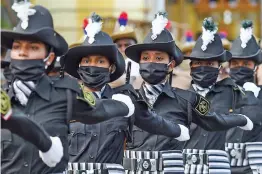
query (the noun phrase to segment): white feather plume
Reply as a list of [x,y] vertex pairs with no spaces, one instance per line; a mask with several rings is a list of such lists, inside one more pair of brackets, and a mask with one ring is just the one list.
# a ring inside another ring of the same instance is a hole
[[241,42],[241,46],[242,48],[246,48],[248,41],[252,38],[253,32],[253,31],[252,27],[250,27],[246,28],[246,29],[242,27],[240,30],[240,39],[242,43]]
[[101,20],[100,22],[93,22],[91,18],[88,19],[88,24],[85,29],[85,30],[87,33],[87,35],[89,38],[88,42],[91,44],[95,41],[95,35],[99,32],[100,32],[102,28],[102,24]]
[[151,37],[153,41],[154,40],[157,38],[157,35],[161,34],[161,33],[164,29],[168,22],[168,20],[165,16],[158,14],[157,14],[155,19],[152,22],[152,33],[153,33]]
[[214,35],[217,31],[217,29],[213,30],[215,31],[212,31],[205,29],[202,25],[202,31],[203,29],[202,36],[203,43],[201,47],[201,48],[204,52],[207,48],[207,45],[213,42],[214,41],[214,37],[215,37]]
[[29,2],[25,1],[23,2],[15,3],[12,5],[12,9],[17,13],[17,17],[23,22],[21,22],[21,26],[24,30],[25,29],[28,27],[28,20],[29,20],[28,16],[31,16],[35,14],[36,12],[36,10],[35,9],[31,9],[29,8],[33,5]]

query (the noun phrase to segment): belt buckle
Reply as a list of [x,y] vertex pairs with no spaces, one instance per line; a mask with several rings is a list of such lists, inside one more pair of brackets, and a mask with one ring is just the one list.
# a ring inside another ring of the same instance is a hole
[[190,153],[189,153],[188,153],[184,155],[184,163],[187,164],[193,165],[194,163],[194,165],[199,164],[207,164],[208,157],[207,154]]
[[234,148],[229,150],[229,154],[232,158],[239,159],[245,159],[245,156],[244,149],[240,148]]
[[156,160],[152,159],[139,159],[138,158],[137,163],[138,161],[137,170],[141,169],[139,170],[146,171],[154,171],[158,170],[156,168]]

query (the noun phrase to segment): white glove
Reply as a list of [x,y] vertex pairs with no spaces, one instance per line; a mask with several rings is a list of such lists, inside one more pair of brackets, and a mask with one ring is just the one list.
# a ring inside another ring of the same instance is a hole
[[255,97],[257,98],[259,93],[261,89],[262,88],[257,87],[254,83],[250,82],[246,82],[243,86],[243,87],[246,91],[250,91],[254,93]]
[[249,130],[249,131],[253,129],[253,123],[247,116],[240,114],[238,114],[244,116],[247,120],[247,124],[246,125],[241,127],[240,126],[238,127],[244,130]]
[[125,117],[129,117],[134,114],[135,108],[135,107],[130,97],[126,95],[122,94],[114,94],[112,97],[113,100],[116,100],[122,102],[126,104],[129,110],[128,116],[127,114]]
[[189,130],[188,128],[183,125],[178,124],[181,130],[180,136],[174,139],[177,139],[179,141],[186,141],[190,139]]
[[52,145],[50,149],[46,152],[39,151],[39,155],[40,157],[47,166],[51,167],[55,167],[57,163],[59,163],[61,160],[63,156],[63,147],[61,141],[59,137],[50,137],[51,141],[52,141]]

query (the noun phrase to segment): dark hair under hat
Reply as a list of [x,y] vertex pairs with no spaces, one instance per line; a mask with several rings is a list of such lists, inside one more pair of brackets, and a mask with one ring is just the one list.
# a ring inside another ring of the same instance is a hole
[[[232,54],[232,59],[236,58],[239,59],[247,59],[254,60],[258,65],[262,60],[262,52],[255,38],[252,33],[252,28],[253,24],[252,21],[246,20],[242,22],[242,28],[241,30],[244,30],[250,29],[249,35],[250,33],[250,38],[247,42],[243,44],[240,36],[238,38],[233,41],[232,46],[230,51]],[[248,33],[242,33],[245,35]],[[241,36],[242,31],[240,33]]]
[[21,19],[13,31],[7,30],[1,30],[1,39],[2,45],[6,46],[7,48],[11,49],[14,40],[30,40],[39,41],[44,43],[54,48],[54,51],[57,56],[61,56],[61,55],[65,54],[68,49],[68,45],[64,38],[58,33],[54,30],[53,23],[53,19],[48,9],[44,8],[43,6],[37,5],[32,8],[28,9],[36,12],[32,15],[28,15],[28,26],[26,27],[23,26],[24,23]]
[[231,53],[226,50],[224,50],[223,45],[221,39],[221,37],[216,33],[217,29],[212,18],[205,18],[203,22],[203,32],[207,32],[206,31],[215,33],[213,34],[213,38],[214,37],[212,42],[210,44],[210,42],[206,45],[204,45],[204,42],[202,37],[204,33],[198,38],[194,47],[191,54],[189,56],[185,56],[185,59],[196,60],[216,60],[220,62],[224,62],[232,56]]

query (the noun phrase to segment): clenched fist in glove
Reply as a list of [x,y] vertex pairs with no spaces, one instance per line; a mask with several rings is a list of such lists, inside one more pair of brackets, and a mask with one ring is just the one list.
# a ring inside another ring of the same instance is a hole
[[63,147],[61,141],[59,137],[50,137],[51,141],[52,141],[52,145],[50,149],[46,152],[39,151],[39,155],[40,157],[47,166],[51,167],[55,167],[61,160],[63,156]]

